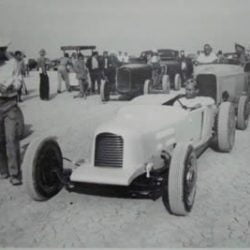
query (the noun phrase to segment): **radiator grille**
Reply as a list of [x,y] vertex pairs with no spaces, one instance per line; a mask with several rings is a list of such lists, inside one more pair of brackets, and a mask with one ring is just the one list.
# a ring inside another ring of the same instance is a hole
[[96,138],[95,153],[95,166],[102,167],[122,167],[123,161],[123,138],[120,136],[110,133],[101,133],[103,134],[99,134]]
[[199,96],[207,96],[213,98],[216,102],[217,100],[217,83],[216,78],[214,75],[210,74],[202,74],[197,76],[197,87],[199,91]]

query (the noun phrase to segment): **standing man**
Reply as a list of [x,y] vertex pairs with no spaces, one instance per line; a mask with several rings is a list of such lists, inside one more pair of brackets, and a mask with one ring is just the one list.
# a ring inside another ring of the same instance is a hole
[[43,49],[42,48],[39,52],[40,57],[39,57],[37,61],[39,73],[40,73],[40,85],[39,89],[40,95],[41,100],[49,100],[49,78],[47,74],[47,69],[49,62],[49,60],[45,57],[46,55],[46,51]]
[[104,80],[106,80],[110,86],[111,93],[112,92],[114,92],[115,88],[116,69],[117,65],[117,60],[115,56],[112,54],[110,55],[109,56],[107,51],[105,51],[104,50],[103,55],[101,62],[102,73],[104,78]]
[[[21,185],[20,156],[20,151],[18,133],[18,110],[14,100],[10,100],[9,95],[13,96],[17,95],[17,91],[13,83],[13,66],[14,64],[13,59],[8,60],[9,57],[6,51],[7,47],[0,45],[0,93],[1,95],[10,94],[5,97],[0,98],[0,179],[6,179],[10,177],[10,182],[14,185]],[[9,104],[8,108],[6,104]]]
[[75,98],[79,97],[82,98],[83,96],[85,100],[87,98],[88,82],[88,69],[85,64],[84,57],[82,54],[78,54],[78,57],[74,65],[73,64],[73,68],[76,74],[76,78],[78,79],[80,88],[80,93],[77,95],[73,97]]
[[123,63],[123,56],[122,51],[118,51],[118,56],[117,56],[119,64],[120,67]]
[[129,63],[129,56],[127,52],[124,52],[123,61],[124,65],[125,64]]
[[66,90],[69,92],[71,92],[71,90],[70,86],[68,68],[73,65],[70,60],[68,53],[64,53],[64,55],[61,59],[60,57],[60,61],[57,72],[58,76],[58,80],[57,93],[61,93],[61,84],[63,80],[65,82]]
[[21,51],[16,51],[14,54],[15,63],[14,64],[13,72],[12,72],[14,84],[18,94],[18,101],[21,102],[22,102],[22,97],[21,99],[22,93],[22,89],[25,88],[27,92],[26,86],[24,81],[25,69],[25,65],[23,60],[23,56]]
[[100,94],[100,90],[101,76],[101,71],[100,62],[99,58],[98,53],[97,51],[93,51],[92,56],[88,58],[87,62],[87,66],[89,70],[90,74],[91,82],[91,92],[94,93],[95,93],[95,84],[97,81],[97,93]]
[[181,50],[180,53],[179,64],[180,62],[181,75],[182,83],[186,82],[186,81],[192,77],[193,71],[193,64],[190,58],[186,57],[185,54],[184,50]]
[[212,48],[209,44],[205,44],[204,46],[204,50],[203,52],[205,53],[200,53],[200,54],[197,59],[197,64],[209,64],[216,63],[217,61],[217,57],[215,53],[214,53]]
[[245,51],[245,47],[241,45],[236,43],[235,46],[235,51],[237,55],[239,64],[243,66],[244,66],[247,61],[247,57]]

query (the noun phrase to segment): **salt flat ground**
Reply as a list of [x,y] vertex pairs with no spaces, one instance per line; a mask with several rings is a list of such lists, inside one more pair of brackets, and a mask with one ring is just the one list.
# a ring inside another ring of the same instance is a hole
[[[103,197],[96,195],[81,194],[62,190],[57,196],[46,202],[33,202],[26,193],[23,186],[14,187],[6,180],[0,180],[0,247],[121,247],[245,247],[250,247],[250,127],[245,131],[237,131],[235,147],[230,154],[218,153],[209,148],[199,159],[198,184],[198,190],[194,207],[190,215],[186,217],[177,217],[169,214],[165,209],[160,198],[155,201],[148,199],[132,199]],[[92,96],[85,100],[72,98],[75,93],[63,93],[56,96],[56,72],[50,72],[51,92],[52,98],[49,102],[40,100],[38,94],[38,77],[37,72],[33,72],[26,80],[30,93],[21,105],[30,135],[21,142],[22,150],[36,137],[49,133],[56,134],[65,156],[75,160],[89,157],[93,132],[97,126],[111,117],[119,107],[126,105],[126,102],[115,101],[105,104],[101,103],[98,96]]]

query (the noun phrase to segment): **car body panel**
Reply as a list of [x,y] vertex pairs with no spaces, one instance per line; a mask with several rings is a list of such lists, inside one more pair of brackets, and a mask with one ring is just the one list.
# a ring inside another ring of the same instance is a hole
[[150,65],[146,64],[127,64],[122,66],[117,70],[117,74],[116,89],[119,94],[126,95],[130,95],[134,96],[139,95],[143,93],[144,84],[146,80],[151,80],[152,78],[152,68]]
[[244,68],[240,66],[235,65],[223,64],[211,64],[207,65],[202,65],[195,67],[194,74],[197,81],[197,85],[201,95],[205,96],[209,96],[216,100],[217,104],[221,103],[225,98],[226,92],[229,96],[227,100],[232,102],[237,103],[241,95],[249,93],[248,92],[249,78],[248,73],[244,72]]

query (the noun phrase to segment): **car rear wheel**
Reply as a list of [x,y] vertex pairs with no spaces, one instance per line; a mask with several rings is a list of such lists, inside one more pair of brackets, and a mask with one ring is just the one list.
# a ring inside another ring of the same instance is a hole
[[146,81],[145,79],[144,88],[144,92],[143,90],[144,95],[149,94],[152,92],[152,81],[148,79]]
[[109,88],[108,83],[107,81],[102,81],[101,83],[100,92],[101,100],[102,102],[106,102],[109,101],[110,97],[110,92]]
[[18,138],[21,139],[24,137],[25,129],[24,118],[22,110],[21,111],[20,107],[17,106],[16,114],[17,118],[17,124]]
[[246,129],[248,125],[249,111],[249,100],[247,96],[241,96],[239,100],[237,112],[237,128],[241,130],[245,130]]
[[63,186],[57,175],[62,174],[63,168],[63,160],[61,151],[59,145],[53,137],[47,137],[45,138],[39,138],[32,142],[29,146],[25,154],[22,166],[23,174],[23,181],[25,188],[27,192],[31,198],[38,201],[42,201],[47,200],[57,194],[61,190]]
[[174,90],[180,90],[181,86],[181,78],[180,74],[177,73],[175,76],[174,83]]
[[236,124],[235,117],[235,111],[232,103],[228,102],[224,102],[220,105],[217,120],[217,146],[218,150],[222,151],[223,152],[230,152],[232,149],[234,145],[235,139],[235,128]]
[[179,143],[175,148],[171,159],[168,177],[168,184],[163,187],[163,202],[166,208],[169,209],[172,214],[183,216],[187,215],[191,210],[193,206],[195,199],[196,192],[197,172],[197,162],[195,152],[192,146],[186,143]]
[[164,76],[163,74],[162,81],[162,87],[163,93],[164,93],[168,94],[170,91],[170,81],[169,76],[165,74]]

